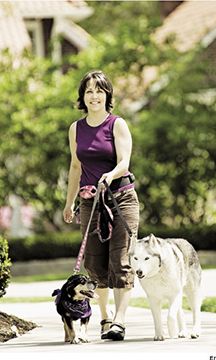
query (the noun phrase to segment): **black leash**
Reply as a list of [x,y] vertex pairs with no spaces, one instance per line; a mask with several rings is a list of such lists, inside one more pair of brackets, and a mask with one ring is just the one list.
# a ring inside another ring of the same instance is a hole
[[110,197],[116,209],[118,214],[121,219],[121,220],[125,227],[130,237],[132,237],[133,234],[127,223],[124,218],[117,202],[109,186],[106,181],[105,179],[103,182],[107,190],[108,194]]

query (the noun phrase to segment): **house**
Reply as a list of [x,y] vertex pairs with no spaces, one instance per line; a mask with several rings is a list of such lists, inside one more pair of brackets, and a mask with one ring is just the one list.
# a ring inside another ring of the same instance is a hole
[[[171,38],[175,40],[173,44],[180,53],[184,53],[193,49],[198,45],[203,47],[202,57],[201,60],[206,59],[210,60],[213,65],[209,69],[209,75],[212,79],[212,82],[216,81],[216,71],[211,69],[215,69],[216,57],[216,1],[198,1],[194,0],[182,1],[162,1],[159,3],[161,15],[163,19],[162,25],[152,34],[152,38],[163,51],[163,45]],[[120,90],[124,95],[124,99],[122,99],[123,107],[131,112],[139,111],[148,104],[148,99],[145,94],[147,89],[152,93],[156,92],[166,85],[168,79],[165,77],[159,77],[159,68],[156,66],[145,66],[143,70],[142,74],[139,78],[129,75],[127,79],[123,79],[122,87]],[[207,98],[210,96],[216,97],[211,90]],[[207,102],[206,97],[202,93],[202,97]]]
[[215,68],[216,58],[216,1],[201,1],[189,0],[183,2],[170,13],[165,19],[161,27],[159,27],[153,36],[156,42],[163,47],[163,44],[169,41],[170,35],[173,39],[173,46],[181,53],[185,53],[199,46],[200,46],[202,50],[199,56],[200,62],[207,60],[208,64],[206,71],[208,79],[211,79],[212,88],[204,91],[200,93],[200,101],[207,103],[216,100],[215,84],[216,82],[216,72]]
[[60,0],[56,1],[38,0],[26,0],[22,1],[8,0],[0,2],[0,51],[6,49],[14,55],[19,55],[25,49],[30,49],[35,54],[42,57],[50,55],[57,61],[61,60],[62,55],[76,53],[85,48],[88,44],[89,38],[89,34],[76,23],[90,16],[93,11],[83,0]]
[[[178,51],[185,52],[193,48],[198,44],[200,44],[207,48],[214,47],[215,49],[216,39],[216,1],[201,1],[189,0],[183,2],[168,15],[164,20],[162,26],[158,28],[154,35],[154,38],[158,44],[162,44],[172,35],[175,37],[174,44]],[[216,57],[216,50],[215,55]]]

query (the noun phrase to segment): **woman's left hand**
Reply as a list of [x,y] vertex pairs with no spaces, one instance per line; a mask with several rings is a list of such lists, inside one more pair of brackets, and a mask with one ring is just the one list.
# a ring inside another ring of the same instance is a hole
[[107,173],[104,173],[101,177],[98,182],[98,185],[103,186],[104,186],[105,189],[105,186],[103,182],[104,182],[104,179],[109,187],[110,185],[113,180],[113,173],[111,172]]

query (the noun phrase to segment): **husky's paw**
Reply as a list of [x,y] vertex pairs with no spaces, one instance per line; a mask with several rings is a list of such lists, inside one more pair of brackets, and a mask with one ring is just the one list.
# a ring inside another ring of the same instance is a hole
[[163,335],[157,335],[154,337],[154,341],[164,341],[165,339]]
[[200,334],[196,332],[192,332],[191,335],[191,339],[197,339],[200,335]]
[[201,328],[195,327],[192,329],[191,336],[192,337],[190,338],[195,339],[199,337],[201,332],[200,329]]
[[187,338],[188,337],[188,333],[187,330],[181,330],[178,335],[178,338]]

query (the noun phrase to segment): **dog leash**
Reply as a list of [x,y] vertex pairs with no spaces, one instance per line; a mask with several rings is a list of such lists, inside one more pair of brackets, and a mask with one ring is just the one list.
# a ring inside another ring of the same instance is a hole
[[133,234],[127,223],[124,218],[121,211],[115,198],[113,195],[113,194],[109,186],[106,181],[105,179],[103,182],[107,190],[108,194],[110,197],[115,207],[120,218],[128,233],[130,238],[134,235]]
[[[81,263],[85,250],[85,249],[87,242],[90,225],[92,220],[95,209],[98,201],[99,201],[99,197],[102,190],[102,187],[99,185],[96,192],[94,199],[90,216],[85,233],[80,248],[74,269],[74,274],[80,272]],[[103,183],[115,207],[120,218],[128,233],[131,239],[134,235],[124,218],[116,200],[114,197],[112,192],[109,186],[105,180],[104,179]]]
[[77,257],[76,262],[74,269],[74,274],[75,274],[81,271],[80,270],[82,260],[87,242],[90,225],[92,220],[93,216],[97,203],[99,200],[99,198],[101,190],[101,186],[99,185],[97,189],[96,193],[94,197],[94,201],[92,207],[91,213],[90,216],[85,233],[81,244],[79,252]]

